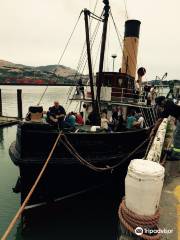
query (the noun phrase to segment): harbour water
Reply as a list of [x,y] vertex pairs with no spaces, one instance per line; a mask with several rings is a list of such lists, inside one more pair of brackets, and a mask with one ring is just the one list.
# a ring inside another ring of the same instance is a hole
[[[71,108],[68,108],[69,105],[67,101],[67,97],[69,90],[72,87],[54,86],[50,86],[46,89],[46,86],[10,86],[2,85],[0,88],[1,88],[2,94],[2,101],[3,115],[6,116],[11,116],[16,117],[17,115],[17,89],[22,89],[23,114],[24,117],[27,114],[29,106],[36,105],[37,105],[39,101],[45,90],[47,91],[45,93],[42,99],[41,104],[44,108],[45,111],[47,111],[49,107],[53,105],[54,100],[58,100],[68,111]],[[75,103],[75,106],[73,103],[73,108],[76,107],[77,103]]]
[[[123,196],[123,183],[120,179],[116,184],[112,183],[107,187],[102,187],[93,191],[86,193],[83,195],[74,197],[68,200],[64,200],[56,205],[55,206],[51,205],[45,208],[30,212],[30,223],[26,230],[22,233],[22,226],[20,221],[17,223],[8,239],[13,240],[11,239],[19,240],[23,239],[28,240],[52,239],[70,240],[74,239],[83,240],[116,240],[117,224],[117,211],[121,196]],[[20,195],[12,192],[12,188],[15,184],[19,174],[18,169],[11,161],[8,152],[11,142],[15,140],[16,132],[16,126],[0,129],[0,203],[0,237],[1,237],[20,205]],[[3,87],[3,108],[4,114],[16,116],[16,91],[17,87]],[[45,87],[23,87],[23,112],[26,113],[29,105],[32,105],[37,103]],[[51,104],[52,104],[54,99],[60,100],[63,103],[68,91],[68,87],[51,87],[43,99],[42,104],[46,111]],[[70,176],[68,181],[73,181]]]
[[[8,154],[8,149],[10,145],[10,144],[15,138],[16,130],[16,126],[12,126],[14,127],[2,128],[0,130],[0,236],[1,236],[11,219],[15,214],[18,209],[19,205],[19,196],[15,194],[12,192],[12,188],[17,179],[18,173],[18,168],[13,165]],[[13,231],[10,237],[10,239],[15,239],[16,229],[13,229]]]
[[[8,239],[13,240],[38,240],[42,239],[53,240],[59,239],[64,240],[70,240],[74,239],[83,240],[112,240],[116,240],[117,222],[117,212],[123,187],[119,182],[117,189],[119,190],[114,192],[115,186],[109,186],[107,191],[107,186],[67,200],[64,200],[55,206],[49,206],[39,210],[30,211],[31,224],[27,228],[22,235],[22,227],[20,221],[17,223]],[[18,168],[12,163],[8,154],[8,149],[10,144],[15,138],[16,130],[16,126],[0,129],[0,162],[1,164],[0,171],[0,237],[1,237],[13,216],[14,216],[20,205],[20,195],[12,192],[12,188],[17,180],[18,174]],[[68,181],[74,181],[70,177]]]

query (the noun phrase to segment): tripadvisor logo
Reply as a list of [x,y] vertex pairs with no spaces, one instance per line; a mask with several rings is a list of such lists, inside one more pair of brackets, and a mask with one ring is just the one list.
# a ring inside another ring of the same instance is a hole
[[143,234],[143,228],[139,227],[138,226],[135,230],[135,234],[139,236]]
[[141,236],[144,232],[144,234],[150,234],[148,235],[155,234],[169,234],[173,233],[173,229],[164,229],[166,228],[162,229],[150,229],[144,228],[144,229],[141,227],[137,227],[134,231],[137,236]]

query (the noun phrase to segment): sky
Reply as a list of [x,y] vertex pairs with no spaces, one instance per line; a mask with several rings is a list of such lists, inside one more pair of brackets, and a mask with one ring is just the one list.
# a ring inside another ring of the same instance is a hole
[[[83,8],[93,9],[95,5],[96,1],[98,1],[96,12],[99,16],[103,6],[102,0],[23,0],[0,0],[0,59],[33,66],[57,64],[62,52],[80,13]],[[180,79],[180,27],[179,29],[180,16],[179,12],[180,6],[180,0],[153,0],[149,1],[141,0],[110,0],[111,9],[117,26],[122,37],[124,33],[124,23],[126,19],[125,1],[128,15],[128,19],[137,19],[141,21],[140,42],[138,60],[138,67],[143,66],[147,69],[146,80],[152,80],[157,76],[161,78],[165,72],[169,73],[167,79]],[[76,69],[85,38],[83,17],[81,17],[76,30],[72,38],[69,46],[60,64]],[[121,67],[122,54],[118,40],[113,27],[112,20],[109,25],[107,44],[107,49],[105,59],[105,70],[112,70],[112,54],[118,54],[115,63],[115,71]],[[92,53],[94,63],[97,53],[101,32],[99,32],[97,39],[94,45],[94,49]],[[96,23],[93,21],[91,31],[92,33]]]

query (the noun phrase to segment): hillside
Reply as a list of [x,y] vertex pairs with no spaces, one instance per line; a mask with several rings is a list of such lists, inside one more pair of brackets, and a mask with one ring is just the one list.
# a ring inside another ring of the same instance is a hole
[[74,69],[61,65],[57,65],[37,66],[38,67],[27,66],[22,64],[18,64],[3,60],[0,60],[0,83],[3,84],[18,84],[22,83],[29,84],[27,83],[34,84],[44,84],[74,84],[75,80],[77,80],[73,77],[75,76],[76,72]]

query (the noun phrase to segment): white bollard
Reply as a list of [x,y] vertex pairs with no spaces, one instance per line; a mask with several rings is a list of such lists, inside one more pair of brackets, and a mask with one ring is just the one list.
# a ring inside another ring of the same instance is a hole
[[162,190],[164,177],[164,167],[157,163],[152,161],[140,159],[135,159],[137,160],[132,160],[128,168],[128,172],[125,181],[125,199],[126,207],[133,212],[139,215],[151,216],[155,214],[158,208]]
[[[136,159],[131,161],[129,165],[127,174],[125,180],[125,204],[126,208],[138,216],[149,217],[154,217],[158,209],[164,180],[164,174],[165,170],[164,167],[159,164],[164,143],[168,123],[168,119],[164,119],[160,125],[153,142],[149,151],[146,159]],[[122,222],[120,222],[120,226],[122,232],[119,240],[123,240],[134,239],[134,236],[123,226],[122,213],[120,218]]]

